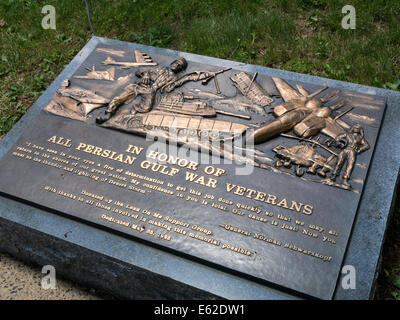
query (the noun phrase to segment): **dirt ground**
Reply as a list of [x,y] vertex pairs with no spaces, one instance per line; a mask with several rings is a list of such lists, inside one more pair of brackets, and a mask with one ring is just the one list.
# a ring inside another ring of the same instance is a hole
[[93,300],[106,299],[111,298],[100,294],[96,290],[83,287],[69,281],[58,279],[56,276],[56,289],[43,289],[41,285],[42,279],[45,275],[41,273],[41,268],[29,266],[21,262],[7,254],[1,253],[0,256],[0,300]]
[[400,194],[398,194],[396,203],[392,218],[388,227],[385,243],[383,248],[382,263],[382,269],[379,276],[378,281],[377,291],[375,299],[391,299],[400,300]]

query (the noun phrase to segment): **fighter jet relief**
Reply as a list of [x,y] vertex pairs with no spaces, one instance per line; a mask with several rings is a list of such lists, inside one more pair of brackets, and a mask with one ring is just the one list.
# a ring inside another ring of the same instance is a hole
[[[148,55],[137,50],[118,50],[99,47],[96,51],[100,58],[82,75],[83,70],[64,83],[45,110],[50,113],[105,128],[118,130],[141,136],[153,135],[191,148],[274,172],[288,174],[294,177],[347,190],[358,191],[363,181],[352,177],[356,170],[365,170],[358,160],[370,147],[365,129],[355,119],[367,126],[374,124],[374,112],[367,108],[362,97],[354,97],[349,93],[324,87],[311,89],[306,85],[295,84],[291,85],[283,79],[233,70],[229,68],[205,66],[200,69],[182,57],[164,59],[155,61]],[[105,65],[113,65],[109,69],[101,70]],[[134,57],[135,61],[127,61],[129,56]],[[374,98],[368,97],[368,103]],[[358,185],[355,189],[354,182]]]
[[[284,137],[298,140],[307,143],[289,148],[278,145],[273,150],[281,160],[275,162],[276,167],[296,165],[296,175],[301,177],[304,173],[303,167],[307,167],[307,173],[316,174],[319,167],[318,175],[325,178],[319,182],[345,189],[352,189],[349,180],[357,159],[357,155],[369,149],[370,147],[364,136],[364,129],[358,124],[351,127],[345,122],[338,119],[353,110],[351,106],[345,111],[333,117],[333,112],[349,103],[344,99],[329,107],[323,104],[337,98],[339,91],[332,92],[320,98],[315,97],[328,88],[323,88],[310,94],[302,86],[297,85],[298,91],[289,86],[285,81],[279,78],[272,78],[285,102],[272,108],[276,119],[254,130],[247,138],[259,143],[279,135]],[[314,140],[309,139],[318,135],[320,132],[330,138],[325,141],[325,145],[318,142],[319,136]],[[317,146],[330,153],[326,158],[315,150]],[[344,173],[340,182],[336,182],[344,166]],[[342,150],[338,152],[329,148],[333,145]],[[284,134],[290,130],[296,135]],[[327,171],[332,171],[331,175],[327,178]]]

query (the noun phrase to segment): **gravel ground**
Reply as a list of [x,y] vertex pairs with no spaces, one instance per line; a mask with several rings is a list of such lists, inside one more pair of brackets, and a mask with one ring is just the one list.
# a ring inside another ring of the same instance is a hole
[[83,287],[69,281],[56,278],[56,289],[42,289],[41,284],[42,277],[46,275],[41,273],[41,268],[29,266],[19,261],[7,254],[0,253],[0,300],[96,300],[109,298],[99,294],[93,289]]

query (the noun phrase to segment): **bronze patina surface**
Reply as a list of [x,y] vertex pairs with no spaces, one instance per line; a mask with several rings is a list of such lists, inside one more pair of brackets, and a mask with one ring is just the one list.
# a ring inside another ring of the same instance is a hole
[[267,72],[248,73],[223,66],[217,67],[163,55],[152,55],[122,47],[99,46],[83,63],[74,76],[66,80],[35,122],[1,161],[0,189],[2,193],[60,214],[66,215],[200,261],[209,265],[231,271],[266,285],[274,285],[306,295],[326,299],[332,298],[378,134],[386,103],[384,98],[290,81],[269,76]]

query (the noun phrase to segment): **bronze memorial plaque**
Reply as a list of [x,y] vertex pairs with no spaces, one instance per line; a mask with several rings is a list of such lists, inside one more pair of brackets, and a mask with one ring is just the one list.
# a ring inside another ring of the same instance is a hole
[[343,259],[377,139],[386,104],[385,98],[292,81],[270,76],[268,68],[257,68],[257,72],[249,72],[221,65],[201,63],[180,57],[170,51],[144,52],[143,47],[133,45],[116,47],[98,45],[70,79],[65,79],[55,95],[0,162],[0,191],[5,196],[124,235],[136,240],[232,273],[262,284],[307,297],[331,299],[337,285]]

